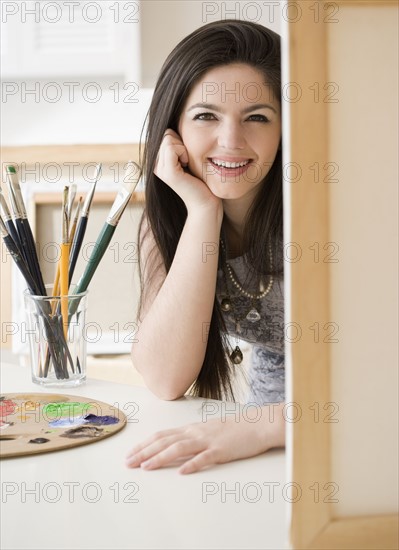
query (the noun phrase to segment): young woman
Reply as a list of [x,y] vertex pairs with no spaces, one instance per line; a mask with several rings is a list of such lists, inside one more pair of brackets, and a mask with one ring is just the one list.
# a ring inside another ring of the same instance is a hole
[[179,459],[186,459],[180,469],[180,473],[191,473],[205,466],[255,455],[284,444],[284,370],[282,230],[281,103],[280,40],[278,35],[262,26],[244,21],[226,20],[205,25],[184,39],[169,55],[160,73],[149,112],[143,170],[146,183],[146,206],[140,228],[140,267],[142,287],[138,341],[132,348],[133,361],[149,388],[162,399],[177,399],[190,390],[191,395],[219,399],[232,397],[232,377],[243,356],[238,344],[230,345],[227,335],[253,342],[249,401],[258,405],[260,414],[258,422],[250,422],[243,415],[238,423],[235,416],[215,419],[158,433],[134,448],[126,460],[130,467],[157,468]]

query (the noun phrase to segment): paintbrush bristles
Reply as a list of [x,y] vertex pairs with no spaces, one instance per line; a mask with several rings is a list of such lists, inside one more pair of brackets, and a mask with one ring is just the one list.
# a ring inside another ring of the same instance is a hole
[[18,177],[17,173],[14,166],[8,165],[6,168],[6,173],[9,187],[11,203],[14,211],[14,216],[17,217],[26,218],[27,216],[25,205],[23,199]]

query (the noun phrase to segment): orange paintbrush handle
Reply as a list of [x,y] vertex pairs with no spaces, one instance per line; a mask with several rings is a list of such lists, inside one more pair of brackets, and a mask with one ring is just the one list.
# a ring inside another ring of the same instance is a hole
[[67,336],[68,322],[68,297],[69,275],[69,255],[70,243],[62,243],[61,246],[60,271],[61,308],[61,312],[63,323],[64,333],[65,337]]

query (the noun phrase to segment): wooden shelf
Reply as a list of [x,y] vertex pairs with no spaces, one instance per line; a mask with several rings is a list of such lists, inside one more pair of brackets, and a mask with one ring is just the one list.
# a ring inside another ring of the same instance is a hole
[[105,164],[122,163],[132,160],[139,163],[139,143],[123,143],[121,144],[84,144],[62,145],[9,146],[1,147],[0,152],[1,163],[14,163],[19,164],[24,163],[28,166],[33,165],[36,163],[43,164],[52,162],[59,163],[65,163],[76,162],[83,164],[90,162],[101,162]]

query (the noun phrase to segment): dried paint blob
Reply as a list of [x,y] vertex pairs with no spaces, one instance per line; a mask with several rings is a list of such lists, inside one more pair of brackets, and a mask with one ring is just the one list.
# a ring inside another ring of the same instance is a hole
[[91,424],[100,425],[111,425],[116,424],[120,421],[117,417],[108,415],[100,416],[98,416],[94,414],[88,414],[90,415],[85,416],[85,421]]
[[93,426],[81,426],[79,427],[73,428],[60,435],[60,437],[65,437],[74,439],[77,438],[92,437],[90,438],[98,437],[102,434],[103,430],[102,428],[98,428]]
[[49,442],[49,439],[44,438],[40,437],[33,439],[29,441],[29,443],[38,444],[43,444]]
[[27,411],[34,411],[38,408],[40,407],[40,403],[32,401],[27,401],[21,404],[22,408],[26,410]]
[[0,401],[0,417],[4,417],[13,414],[17,409],[18,411],[18,406],[15,402],[10,399],[4,399]]
[[18,394],[18,398],[20,401],[24,401],[28,402],[33,400],[31,399],[34,398],[36,403],[45,404],[62,402],[66,402],[67,400],[64,395],[54,394]]

